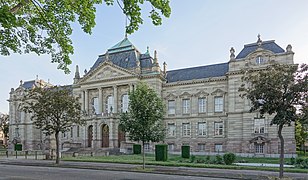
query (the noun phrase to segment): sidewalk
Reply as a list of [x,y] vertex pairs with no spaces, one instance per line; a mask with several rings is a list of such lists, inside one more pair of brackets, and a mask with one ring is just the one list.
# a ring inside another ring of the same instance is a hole
[[[142,169],[142,165],[125,164],[111,163],[101,163],[85,162],[81,162],[61,161],[60,165],[56,165],[54,161],[44,160],[22,159],[0,159],[0,164],[12,165],[27,166],[55,167],[69,168],[90,169],[103,170],[122,171],[152,173],[160,174],[179,175],[195,176],[204,177],[213,177],[237,179],[265,180],[273,179],[278,176],[278,172],[263,171],[247,170],[235,170],[225,169],[203,168],[175,167],[146,165],[147,170],[143,171]],[[301,180],[308,180],[308,174],[300,173],[284,173],[284,177],[289,177],[290,179]]]

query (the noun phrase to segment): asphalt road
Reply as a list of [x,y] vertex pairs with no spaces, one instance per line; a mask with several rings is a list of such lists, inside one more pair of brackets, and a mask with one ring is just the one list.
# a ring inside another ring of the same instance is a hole
[[40,167],[28,166],[8,165],[4,165],[0,164],[0,180],[146,180],[183,180],[224,180],[220,178],[211,178],[203,177],[187,176],[169,175],[146,173],[141,173],[117,171],[96,170],[84,169],[63,168],[51,167]]

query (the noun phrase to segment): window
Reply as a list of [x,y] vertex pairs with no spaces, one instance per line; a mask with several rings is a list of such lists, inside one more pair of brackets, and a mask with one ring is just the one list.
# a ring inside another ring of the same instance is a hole
[[92,100],[92,110],[93,114],[99,114],[98,109],[99,111],[98,105],[99,107],[98,102],[98,98],[96,97],[95,96]]
[[168,151],[174,151],[174,144],[172,143],[173,144],[168,144]]
[[214,128],[215,130],[214,135],[216,136],[223,135],[223,122],[218,122],[214,123]]
[[262,144],[255,144],[255,153],[263,154],[264,150],[263,152],[264,149],[264,145]]
[[20,128],[15,128],[15,137],[19,137],[20,136],[19,129]]
[[189,114],[190,112],[190,99],[184,99],[182,100],[183,114]]
[[255,119],[254,122],[254,133],[265,133],[265,126],[264,119]]
[[169,100],[168,103],[168,114],[175,114],[175,100]]
[[214,100],[214,111],[217,112],[223,112],[223,103],[224,105],[223,101],[223,97],[221,96],[217,96],[219,97],[215,97]]
[[73,137],[73,127],[71,127],[70,131],[70,135],[72,139]]
[[184,123],[182,124],[183,128],[182,126],[183,130],[183,136],[190,136],[191,132],[190,125],[190,123]]
[[126,94],[122,96],[122,101],[120,102],[122,102],[121,106],[122,112],[127,112],[128,110],[129,98],[127,94]]
[[219,152],[217,153],[222,152],[223,148],[222,150],[222,144],[215,144],[215,152]]
[[256,59],[256,64],[258,64],[259,65],[263,63],[263,60],[261,56],[258,56]]
[[150,146],[149,143],[145,143],[144,146],[145,151],[149,151],[150,150]]
[[206,123],[204,122],[199,122],[198,125],[198,135],[201,136],[205,136],[206,134]]
[[199,113],[205,113],[206,111],[206,98],[199,98],[198,101]]
[[106,112],[108,113],[112,113],[114,109],[114,100],[113,96],[109,96],[107,97]]
[[81,127],[77,126],[77,131],[76,129],[77,133],[77,137],[81,136],[80,135],[80,128]]
[[203,142],[202,144],[198,144],[198,150],[201,151],[205,151],[205,144]]
[[172,137],[176,136],[176,128],[175,123],[168,123],[168,136]]

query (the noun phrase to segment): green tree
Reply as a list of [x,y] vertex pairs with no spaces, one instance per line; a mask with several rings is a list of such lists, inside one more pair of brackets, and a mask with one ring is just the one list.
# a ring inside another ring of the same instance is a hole
[[[71,38],[72,30],[71,24],[77,21],[80,25],[84,32],[90,34],[95,24],[96,7],[104,2],[107,6],[114,5],[114,0],[28,0],[0,0],[0,55],[10,55],[11,52],[20,54],[33,52],[39,55],[44,54],[51,54],[51,62],[58,63],[58,69],[63,69],[65,73],[69,73],[68,65],[72,63],[70,57],[74,51]],[[151,18],[154,25],[160,25],[162,22],[162,15],[169,18],[171,11],[169,4],[169,0],[115,0],[129,20],[129,23],[126,28],[126,33],[132,33],[138,29],[139,25],[143,23],[140,6],[147,1],[152,7],[149,17]]]
[[165,137],[165,128],[163,122],[164,111],[164,107],[163,103],[161,99],[154,90],[149,87],[145,84],[141,83],[137,85],[136,89],[129,93],[129,108],[128,112],[121,114],[120,121],[120,126],[122,130],[129,133],[129,138],[134,141],[142,141],[143,164],[143,168],[145,168],[145,159],[144,144],[147,142],[157,142],[162,141]]
[[4,145],[6,145],[9,131],[9,115],[5,114],[0,114],[0,131],[2,131],[4,136]]
[[307,94],[308,90],[307,73],[308,66],[304,63],[298,70],[298,66],[296,65],[273,64],[268,66],[267,68],[260,71],[254,70],[247,70],[243,78],[244,83],[239,90],[242,91],[242,96],[248,98],[251,102],[251,112],[255,111],[259,111],[261,115],[267,114],[274,115],[273,119],[271,121],[271,125],[278,125],[278,135],[280,142],[280,168],[279,177],[283,178],[284,150],[284,139],[282,134],[282,130],[285,125],[290,126],[292,122],[298,119],[297,108],[307,104]]
[[296,120],[295,125],[295,137],[297,150],[301,150],[302,148],[302,147],[306,141],[307,137],[308,137],[308,133],[306,127],[305,129],[305,125],[304,127],[299,120]]
[[45,88],[35,88],[27,92],[27,94],[23,100],[23,110],[28,113],[31,113],[31,119],[33,123],[37,128],[42,130],[46,135],[55,135],[56,145],[56,164],[59,164],[59,132],[64,133],[71,130],[70,129],[74,124],[79,125],[85,124],[81,117],[81,107],[79,102],[77,98],[73,97],[69,89],[61,87],[57,87]]

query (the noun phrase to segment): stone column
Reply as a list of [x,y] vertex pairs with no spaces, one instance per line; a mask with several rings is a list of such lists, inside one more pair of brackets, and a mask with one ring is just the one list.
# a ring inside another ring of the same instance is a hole
[[102,110],[103,96],[102,92],[102,88],[98,88],[99,92],[98,97],[98,113],[101,114],[102,114],[103,111]]
[[118,113],[118,106],[117,101],[118,103],[117,93],[118,95],[117,90],[117,86],[113,86],[114,94],[113,93],[114,98],[114,102],[113,113]]
[[85,110],[88,115],[89,113],[89,108],[88,110],[89,104],[89,99],[88,101],[89,91],[87,90],[85,90]]
[[81,107],[82,111],[85,111],[85,93],[83,90],[81,94],[82,98],[81,96],[82,102],[81,101],[82,106]]
[[114,131],[113,127],[113,123],[114,119],[112,118],[111,117],[109,124],[109,147],[112,148],[114,147],[114,132],[113,129]]

